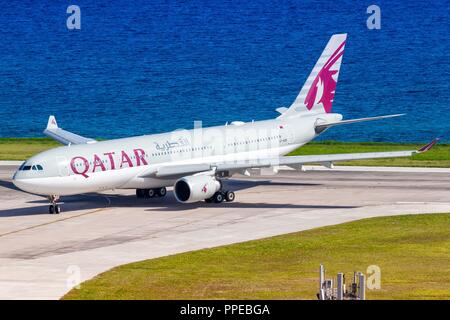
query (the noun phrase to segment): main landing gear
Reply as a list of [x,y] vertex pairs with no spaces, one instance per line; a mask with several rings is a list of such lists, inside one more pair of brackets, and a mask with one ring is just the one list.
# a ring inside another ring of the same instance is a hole
[[205,199],[205,202],[210,203],[221,203],[224,201],[231,202],[235,200],[235,193],[232,191],[224,191],[220,190],[216,192],[211,198]]
[[147,198],[162,197],[166,196],[167,192],[166,187],[161,187],[161,188],[141,189],[136,189],[136,194],[137,198]]
[[59,200],[59,196],[55,195],[52,195],[48,197],[51,203],[49,207],[49,213],[52,214],[59,214],[61,211],[60,205],[56,202]]

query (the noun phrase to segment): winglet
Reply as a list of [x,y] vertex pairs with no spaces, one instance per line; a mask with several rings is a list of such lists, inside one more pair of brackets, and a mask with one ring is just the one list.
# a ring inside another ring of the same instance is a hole
[[435,138],[434,140],[429,143],[418,150],[417,149],[417,153],[423,153],[428,151],[441,139],[439,138]]
[[58,127],[55,116],[51,115],[50,114],[48,121],[48,123],[46,129],[57,129]]

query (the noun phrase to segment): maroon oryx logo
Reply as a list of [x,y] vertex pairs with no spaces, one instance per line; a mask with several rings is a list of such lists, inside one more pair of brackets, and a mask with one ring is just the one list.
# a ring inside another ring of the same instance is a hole
[[[321,69],[318,73],[316,77],[311,85],[304,102],[308,110],[311,110],[315,104],[322,103],[326,113],[331,112],[332,108],[332,104],[334,97],[337,82],[334,78],[339,71],[340,70],[333,70],[332,68],[337,61],[343,56],[344,50],[345,40],[335,51]],[[318,88],[321,87],[321,90]]]

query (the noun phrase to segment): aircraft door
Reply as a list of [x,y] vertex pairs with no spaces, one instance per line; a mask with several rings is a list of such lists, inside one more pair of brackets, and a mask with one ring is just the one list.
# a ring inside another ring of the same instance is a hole
[[70,175],[69,166],[69,162],[66,157],[62,156],[58,156],[57,158],[56,156],[56,160],[58,171],[59,176],[64,177],[64,176],[68,176]]

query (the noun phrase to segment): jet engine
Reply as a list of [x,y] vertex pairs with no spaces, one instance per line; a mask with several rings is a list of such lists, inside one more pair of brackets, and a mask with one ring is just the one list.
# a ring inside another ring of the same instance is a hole
[[175,182],[174,189],[174,194],[176,198],[179,202],[186,203],[196,202],[204,200],[212,197],[216,192],[220,190],[221,184],[218,180],[211,176],[207,175],[196,175],[192,176],[188,176],[181,178]]

